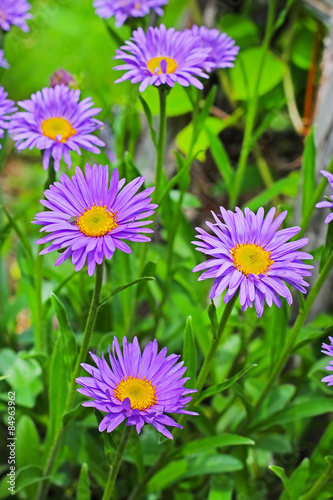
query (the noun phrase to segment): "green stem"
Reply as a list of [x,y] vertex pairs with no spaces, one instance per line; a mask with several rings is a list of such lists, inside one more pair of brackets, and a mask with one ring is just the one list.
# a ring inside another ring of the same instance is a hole
[[[311,220],[316,203],[320,200],[324,192],[327,185],[327,178],[323,177],[320,181],[313,195],[311,202],[309,203],[306,211],[302,218],[300,225],[301,229],[300,233],[298,233],[297,238],[302,237],[305,233]],[[332,173],[333,171],[333,157],[325,171]]]
[[259,97],[258,93],[261,76],[269,45],[273,31],[273,27],[276,4],[275,0],[271,0],[269,4],[267,22],[265,35],[262,48],[262,52],[258,67],[258,71],[254,91],[249,101],[248,112],[246,116],[244,137],[235,178],[234,188],[231,193],[230,200],[230,207],[234,208],[237,203],[242,186],[247,164],[247,159],[252,147],[252,135],[256,117]]
[[112,494],[115,484],[120,467],[125,450],[130,437],[133,426],[125,426],[121,439],[117,453],[113,463],[110,469],[110,471],[104,492],[102,500],[109,500],[112,498]]
[[[45,336],[44,328],[44,324],[42,294],[43,272],[43,255],[38,254],[35,263],[35,292],[36,314],[36,324],[34,329],[35,335],[34,341],[36,350],[43,352],[47,352],[47,344]],[[48,189],[50,185],[54,183],[56,179],[56,174],[54,168],[54,161],[50,160],[48,171],[48,176],[44,187],[44,191]],[[41,246],[39,250],[41,251],[45,246]]]
[[313,485],[308,492],[301,496],[300,500],[310,500],[318,498],[318,494],[325,485],[326,484],[328,480],[332,479],[333,475],[333,462],[329,463],[325,470]]
[[94,328],[97,316],[98,308],[100,301],[101,292],[103,281],[103,263],[96,266],[96,272],[95,285],[87,321],[84,333],[83,340],[75,367],[71,385],[67,399],[66,404],[65,412],[70,411],[72,408],[76,391],[76,384],[75,379],[79,376],[81,368],[80,366],[86,359],[89,347],[90,341],[91,336]]
[[238,293],[236,293],[225,306],[219,325],[218,330],[216,336],[213,336],[209,350],[206,356],[195,385],[195,389],[197,389],[197,394],[196,392],[188,408],[194,407],[196,403],[200,397],[201,392],[204,386],[212,366],[212,362],[216,352],[221,340],[222,336],[235,303],[238,297]]
[[[76,391],[76,379],[80,373],[81,365],[86,359],[90,341],[91,335],[93,331],[97,315],[100,298],[103,279],[103,263],[96,266],[95,288],[93,294],[83,339],[78,358],[71,379],[71,383],[64,411],[63,415],[72,409]],[[56,434],[49,453],[43,473],[43,477],[49,476],[52,472],[53,466],[57,457],[61,444],[65,430],[64,424],[61,424]],[[48,486],[46,481],[40,484],[37,496],[37,500],[42,500],[47,493]]]
[[328,276],[333,266],[333,252],[325,265],[316,282],[304,303],[303,307],[300,311],[290,334],[279,361],[273,368],[269,379],[262,393],[257,402],[253,411],[253,415],[257,413],[271,388],[275,380],[279,375],[284,367],[292,351],[299,333],[306,319],[315,300]]
[[166,102],[168,91],[165,87],[161,86],[158,90],[159,90],[160,105],[160,115],[159,130],[157,148],[157,155],[155,177],[155,191],[154,196],[157,203],[159,201],[160,187],[164,161],[165,148],[166,136],[166,123],[167,119],[166,112]]

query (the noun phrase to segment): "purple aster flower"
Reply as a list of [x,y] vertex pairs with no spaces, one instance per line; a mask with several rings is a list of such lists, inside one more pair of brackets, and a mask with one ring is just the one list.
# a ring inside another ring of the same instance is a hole
[[235,45],[235,41],[225,33],[221,33],[218,29],[210,29],[203,26],[199,27],[195,25],[192,28],[193,35],[197,38],[198,43],[201,48],[209,48],[210,50],[207,58],[208,66],[208,72],[219,68],[233,67],[235,59],[239,51],[239,47]]
[[71,88],[77,89],[77,84],[72,74],[71,74],[62,68],[60,68],[52,74],[50,78],[50,85],[51,87],[55,87],[57,85],[63,84]]
[[9,67],[9,65],[7,61],[4,57],[4,52],[1,48],[0,50],[0,67],[2,67],[8,69]]
[[154,191],[153,187],[144,190],[136,195],[144,181],[144,177],[138,177],[123,188],[126,179],[119,180],[118,170],[114,169],[109,183],[108,167],[86,164],[85,177],[79,166],[75,169],[76,174],[70,180],[66,174],[60,175],[60,182],[55,182],[44,194],[47,199],[40,202],[50,211],[44,211],[36,214],[33,223],[43,225],[41,232],[51,233],[35,242],[41,244],[52,242],[50,246],[39,253],[44,254],[55,250],[66,249],[55,262],[56,267],[64,262],[70,256],[77,272],[87,263],[90,277],[94,272],[96,264],[101,264],[104,258],[111,259],[116,248],[126,253],[131,253],[131,249],[123,240],[139,242],[148,242],[150,238],[139,233],[150,233],[154,231],[144,226],[153,223],[144,219],[152,215],[157,205],[151,203],[150,194]]
[[12,25],[18,26],[22,31],[27,32],[30,30],[25,20],[32,19],[33,16],[28,12],[31,6],[26,0],[0,0],[0,28],[5,31],[9,31]]
[[[279,295],[285,298],[290,306],[292,302],[292,295],[285,283],[290,284],[302,293],[306,293],[307,283],[303,280],[303,276],[310,276],[312,266],[304,264],[301,259],[312,259],[312,255],[298,250],[309,242],[306,237],[297,241],[287,242],[301,230],[298,226],[277,231],[287,214],[286,210],[274,219],[275,208],[271,209],[264,218],[264,209],[260,208],[256,214],[246,207],[244,213],[236,207],[236,214],[221,207],[221,217],[212,212],[216,224],[206,222],[207,226],[213,231],[214,235],[209,234],[201,228],[197,228],[199,241],[192,242],[198,246],[197,250],[214,258],[194,267],[193,272],[209,269],[200,276],[199,280],[214,278],[214,283],[210,293],[211,299],[220,295],[227,289],[224,299],[225,304],[239,291],[239,299],[243,311],[255,304],[258,318],[262,316],[265,300],[270,308],[273,303],[281,308],[281,302]],[[223,222],[218,217],[223,218]]]
[[[7,129],[9,125],[10,115],[12,113],[16,111],[17,109],[14,105],[14,101],[7,99],[8,93],[4,91],[4,88],[0,86],[0,138],[4,138],[4,129]],[[0,142],[0,149],[2,149],[2,146]]]
[[9,131],[12,134],[19,152],[27,148],[31,149],[36,148],[44,151],[43,160],[43,168],[47,170],[52,155],[55,171],[59,171],[61,157],[70,169],[72,162],[70,154],[72,150],[81,155],[80,147],[98,155],[100,151],[97,146],[105,146],[104,142],[91,133],[104,126],[102,122],[93,117],[102,110],[98,108],[91,108],[94,104],[90,97],[86,98],[79,102],[80,92],[62,84],[52,88],[44,88],[31,96],[31,100],[25,100],[17,103],[26,111],[20,111],[14,114],[11,120]]
[[99,431],[112,432],[123,420],[127,419],[126,425],[135,426],[139,434],[145,422],[151,424],[161,433],[168,438],[173,439],[172,434],[164,426],[169,426],[183,428],[166,413],[198,415],[197,413],[186,410],[186,405],[191,401],[192,397],[187,395],[197,391],[183,387],[188,378],[183,376],[187,368],[183,366],[184,361],[178,362],[180,356],[172,354],[166,357],[167,351],[165,347],[158,353],[158,345],[156,340],[148,343],[142,354],[136,336],[132,343],[128,343],[125,336],[123,340],[123,354],[121,350],[117,338],[114,337],[111,354],[109,345],[110,368],[105,359],[103,352],[102,359],[89,352],[97,368],[85,363],[80,365],[93,377],[80,377],[76,379],[77,383],[84,387],[78,389],[79,393],[94,399],[81,404],[87,407],[94,407],[99,410],[107,413],[99,425]]
[[[327,224],[333,220],[333,196],[330,196],[330,201],[327,199],[326,201],[322,201],[316,204],[317,209],[318,208],[329,208],[332,210],[330,214],[326,217],[325,222]],[[333,174],[330,173],[324,170],[320,170],[321,174],[327,178],[332,189],[333,189]]]
[[[328,355],[332,357],[332,361],[329,361],[329,366],[325,367],[325,369],[332,372],[333,370],[333,337],[329,337],[329,339],[331,343],[331,345],[330,345],[323,343],[321,352]],[[333,385],[333,375],[329,375],[325,377],[320,381],[327,383],[325,382],[327,382],[329,386]]]
[[143,17],[149,14],[152,9],[160,16],[164,15],[161,7],[167,4],[169,0],[95,0],[93,6],[95,7],[97,15],[102,18],[106,18],[115,17],[116,25],[118,27],[122,26],[128,17]]
[[121,49],[116,51],[117,55],[113,58],[123,60],[125,64],[115,67],[116,70],[126,70],[125,74],[114,83],[130,80],[134,83],[141,82],[139,90],[144,91],[148,85],[156,85],[166,84],[173,87],[176,81],[181,85],[187,87],[191,84],[202,90],[203,85],[197,77],[208,78],[208,74],[204,73],[203,68],[207,69],[210,65],[206,61],[211,49],[198,47],[197,40],[189,29],[183,32],[177,31],[173,28],[167,29],[163,24],[159,27],[149,27],[146,35],[141,28],[133,32],[132,38]]

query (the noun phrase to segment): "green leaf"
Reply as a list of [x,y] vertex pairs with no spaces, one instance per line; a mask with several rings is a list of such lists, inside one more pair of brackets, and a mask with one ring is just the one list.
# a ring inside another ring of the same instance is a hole
[[[21,469],[27,466],[35,465],[39,466],[41,461],[41,453],[39,436],[35,425],[32,419],[26,415],[22,415],[18,422],[16,430],[16,434],[18,438],[16,442],[16,466],[17,470]],[[26,487],[26,493],[29,499],[35,500],[37,492],[37,485],[31,485]]]
[[188,462],[185,458],[181,460],[173,461],[156,473],[154,477],[149,481],[148,486],[148,491],[161,491],[168,486],[175,482],[182,477],[183,477],[187,470],[188,466]]
[[333,325],[331,325],[323,331],[315,325],[308,324],[303,327],[300,332],[297,338],[297,344],[293,347],[293,352],[295,352],[305,345],[314,340],[320,337],[326,338],[333,335]]
[[[16,477],[15,494],[19,493],[21,490],[26,488],[30,486],[50,479],[51,476],[42,477],[42,468],[38,466],[34,465],[30,465],[17,470]],[[1,481],[0,486],[0,499],[4,499],[9,497],[9,493],[8,488],[11,485],[7,483],[9,477],[5,476]]]
[[68,394],[69,381],[68,366],[64,358],[63,353],[64,348],[62,340],[62,335],[59,330],[50,361],[49,374],[49,418],[44,453],[44,459],[48,456],[48,452],[56,434],[61,426]]
[[227,475],[223,475],[219,477],[217,476],[213,476],[211,481],[212,485],[209,492],[208,500],[232,500],[232,495],[234,487],[233,481]]
[[333,251],[333,226],[332,224],[328,224],[326,238],[325,246],[324,247],[320,262],[319,271],[320,272],[321,272],[325,265],[328,259]]
[[201,402],[205,399],[223,391],[229,388],[251,369],[257,366],[256,364],[253,364],[246,367],[229,379],[226,379],[223,383],[217,384],[205,390],[201,395],[199,402]]
[[122,291],[128,288],[144,281],[153,281],[156,279],[153,277],[146,277],[146,276],[137,279],[125,285],[115,288],[109,295],[109,296],[100,302],[98,309],[102,308],[105,305],[110,301],[112,297],[116,295]]
[[61,336],[61,340],[63,349],[63,356],[67,366],[68,379],[70,382],[73,373],[77,357],[77,350],[76,339],[73,331],[69,323],[67,315],[65,308],[61,302],[53,292],[51,295],[51,301],[55,311],[59,325],[59,331]]
[[6,215],[12,227],[16,233],[21,242],[27,257],[32,265],[33,265],[34,261],[30,243],[26,235],[22,231],[18,225],[14,217],[13,218],[4,206],[2,206],[2,208]]
[[268,188],[252,199],[245,204],[245,205],[253,211],[255,211],[262,206],[264,206],[269,203],[272,199],[281,194],[284,194],[288,196],[296,196],[297,191],[299,186],[299,176],[298,172],[293,172],[286,177],[285,177],[276,181]]
[[208,314],[210,321],[213,338],[217,338],[218,330],[218,326],[219,326],[217,314],[216,307],[212,299],[208,309]]
[[241,445],[254,445],[255,443],[252,439],[245,437],[233,434],[224,434],[220,435],[213,435],[215,436],[195,440],[187,443],[180,449],[180,453],[184,456],[194,454],[199,454],[216,448],[228,446]]
[[154,145],[157,147],[157,141],[156,132],[154,128],[153,116],[149,107],[147,103],[141,95],[139,95],[139,98],[145,113],[150,132],[151,137]]
[[292,500],[288,477],[287,477],[285,472],[283,468],[278,466],[273,465],[268,467],[276,474],[281,480],[285,488],[285,490],[289,500]]
[[199,476],[200,477],[204,474],[221,474],[227,472],[232,472],[244,469],[243,468],[243,463],[237,458],[230,455],[217,454],[215,455],[200,455],[193,457],[188,457],[188,467],[184,477],[187,478]]
[[251,423],[250,429],[260,426],[260,423],[266,421],[268,417],[270,417],[286,407],[287,404],[291,399],[295,393],[295,386],[291,384],[283,384],[273,388],[266,398],[263,404],[258,413],[254,417]]
[[[206,158],[206,152],[210,145],[210,139],[208,135],[207,131],[216,136],[226,127],[223,121],[215,117],[210,117],[209,115],[199,128],[199,130],[196,141],[195,141],[192,152],[193,156],[196,156],[199,161],[204,162]],[[190,148],[193,132],[193,124],[192,122],[184,128],[177,136],[176,141],[177,146],[182,153],[186,156],[188,156],[190,152]]]
[[261,57],[265,57],[257,91],[259,96],[263,95],[273,89],[276,85],[282,81],[286,67],[284,63],[271,52],[269,50],[264,56],[262,47],[255,47],[242,50],[236,58],[235,65],[230,74],[233,96],[235,100],[246,100],[250,99],[255,95],[258,79],[258,72],[260,68]]
[[[43,385],[41,380],[42,370],[38,362],[34,359],[24,359],[25,352],[21,350],[18,354],[10,349],[5,348],[0,350],[0,373],[2,372],[6,377],[6,381],[16,394],[16,398],[15,402],[25,407],[31,408],[35,407],[37,395],[41,393],[43,389]],[[23,386],[25,390],[21,390]]]
[[302,217],[306,214],[308,207],[311,202],[316,186],[315,171],[316,173],[316,150],[314,134],[314,129],[313,126],[306,139],[305,148],[303,157],[302,180]]
[[238,13],[234,14],[230,12],[226,12],[221,18],[218,22],[218,26],[221,30],[225,32],[236,41],[236,45],[238,45],[245,48],[255,44],[259,43],[259,29],[256,23],[247,16],[243,16]]
[[187,384],[189,387],[193,388],[195,384],[197,367],[197,352],[193,330],[192,319],[191,315],[187,319],[186,323],[184,336],[183,357],[184,363],[187,368],[186,374],[190,379]]
[[229,195],[232,188],[232,183],[234,176],[234,172],[222,142],[216,134],[212,133],[210,129],[206,129],[206,133],[208,137],[210,149],[216,165],[217,166],[224,181]]
[[83,463],[81,469],[78,483],[77,488],[76,500],[91,500],[91,498],[89,484],[88,465],[85,463]]
[[270,357],[272,366],[278,361],[278,357],[283,348],[288,328],[288,309],[289,309],[286,302],[283,302],[281,308],[276,307],[271,310],[273,316],[269,318],[269,322],[267,330],[269,331],[269,335]]
[[85,406],[84,408],[80,402],[76,407],[69,411],[63,414],[63,425],[67,427],[73,420],[79,420],[85,412]]
[[276,425],[284,425],[299,420],[327,413],[333,412],[333,400],[326,398],[310,398],[312,399],[296,401],[295,403],[284,410],[277,413],[259,426],[263,430]]
[[315,33],[307,29],[303,26],[299,26],[294,36],[294,38],[290,56],[291,60],[295,65],[304,70],[309,70],[311,63],[312,56],[313,52],[313,48],[315,40]]
[[16,433],[19,439],[17,440],[16,447],[16,464],[18,469],[28,465],[40,465],[40,461],[41,456],[40,451],[40,442],[38,433],[35,424],[30,416],[22,415],[17,424]]
[[148,491],[159,491],[169,486],[182,478],[201,477],[205,474],[219,474],[241,470],[243,466],[242,462],[238,459],[232,456],[219,454],[220,455],[201,455],[179,460],[172,462],[158,472],[151,480],[148,484]]
[[293,472],[289,480],[290,488],[292,494],[292,498],[300,498],[302,493],[305,489],[309,473],[310,460],[306,457],[297,468]]

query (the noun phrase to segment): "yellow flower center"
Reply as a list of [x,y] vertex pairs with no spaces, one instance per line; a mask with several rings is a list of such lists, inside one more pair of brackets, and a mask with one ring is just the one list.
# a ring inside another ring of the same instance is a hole
[[102,206],[102,201],[100,206],[93,205],[90,209],[84,211],[84,213],[79,217],[75,223],[79,228],[81,232],[85,234],[86,236],[95,237],[103,236],[114,229],[118,227],[118,225],[116,221],[117,217],[114,213],[107,210],[106,205]]
[[245,244],[237,244],[231,251],[231,253],[235,267],[245,275],[252,274],[258,275],[261,274],[265,274],[270,266],[275,262],[270,260],[270,256],[271,252],[265,251],[260,245],[249,243]]
[[178,67],[178,63],[173,59],[168,57],[159,56],[161,57],[155,57],[151,59],[147,62],[147,66],[150,71],[153,75],[158,75],[162,73],[161,65],[161,61],[165,60],[167,65],[166,72],[167,74],[174,73]]
[[131,405],[131,409],[146,410],[157,403],[155,388],[157,386],[152,386],[151,382],[143,378],[139,378],[138,375],[135,379],[131,374],[130,377],[122,378],[120,382],[114,391],[114,397],[122,401],[129,397]]
[[[71,124],[65,119],[60,117],[56,117],[54,118],[50,118],[43,121],[41,125],[42,130],[43,134],[51,139],[56,140],[59,142],[64,143],[72,136],[76,134],[76,129],[72,128]],[[60,140],[57,139],[58,136],[62,136]]]

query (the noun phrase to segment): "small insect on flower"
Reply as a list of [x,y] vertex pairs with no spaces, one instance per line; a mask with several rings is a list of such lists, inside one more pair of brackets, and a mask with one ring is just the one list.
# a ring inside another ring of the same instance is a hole
[[76,224],[79,219],[77,216],[72,216],[68,219],[68,223],[72,225],[76,225]]
[[197,413],[187,410],[186,406],[193,398],[188,395],[197,391],[193,389],[188,389],[183,386],[189,378],[183,376],[186,371],[182,361],[178,362],[180,356],[175,354],[166,355],[168,350],[164,347],[158,354],[158,345],[156,339],[148,343],[142,353],[137,338],[133,338],[133,343],[128,343],[124,336],[122,353],[117,338],[113,337],[112,354],[109,347],[109,357],[111,368],[104,358],[104,352],[101,359],[93,353],[89,353],[98,368],[85,363],[81,364],[91,377],[80,377],[75,380],[81,387],[77,391],[93,400],[82,403],[83,406],[92,407],[106,413],[99,426],[99,431],[111,432],[127,418],[126,426],[135,426],[139,434],[144,424],[151,424],[161,433],[168,438],[173,439],[172,434],[164,426],[169,426],[183,428],[166,413],[198,415]]
[[144,220],[152,215],[157,205],[151,203],[152,199],[150,195],[154,191],[153,187],[138,192],[144,181],[144,177],[139,177],[133,180],[125,186],[125,179],[119,179],[118,169],[114,169],[110,181],[108,166],[97,165],[91,166],[87,163],[84,174],[80,168],[76,167],[76,174],[70,180],[65,173],[60,176],[60,182],[50,185],[49,189],[44,192],[46,199],[40,202],[48,209],[36,214],[33,223],[42,225],[41,231],[49,233],[35,243],[42,244],[52,242],[50,246],[42,250],[41,254],[61,249],[65,249],[54,265],[58,266],[70,256],[77,272],[87,263],[89,276],[93,274],[96,264],[101,264],[104,258],[111,259],[116,248],[126,253],[131,253],[131,248],[123,241],[147,242],[151,240],[146,234],[154,231],[147,227],[153,220]]

